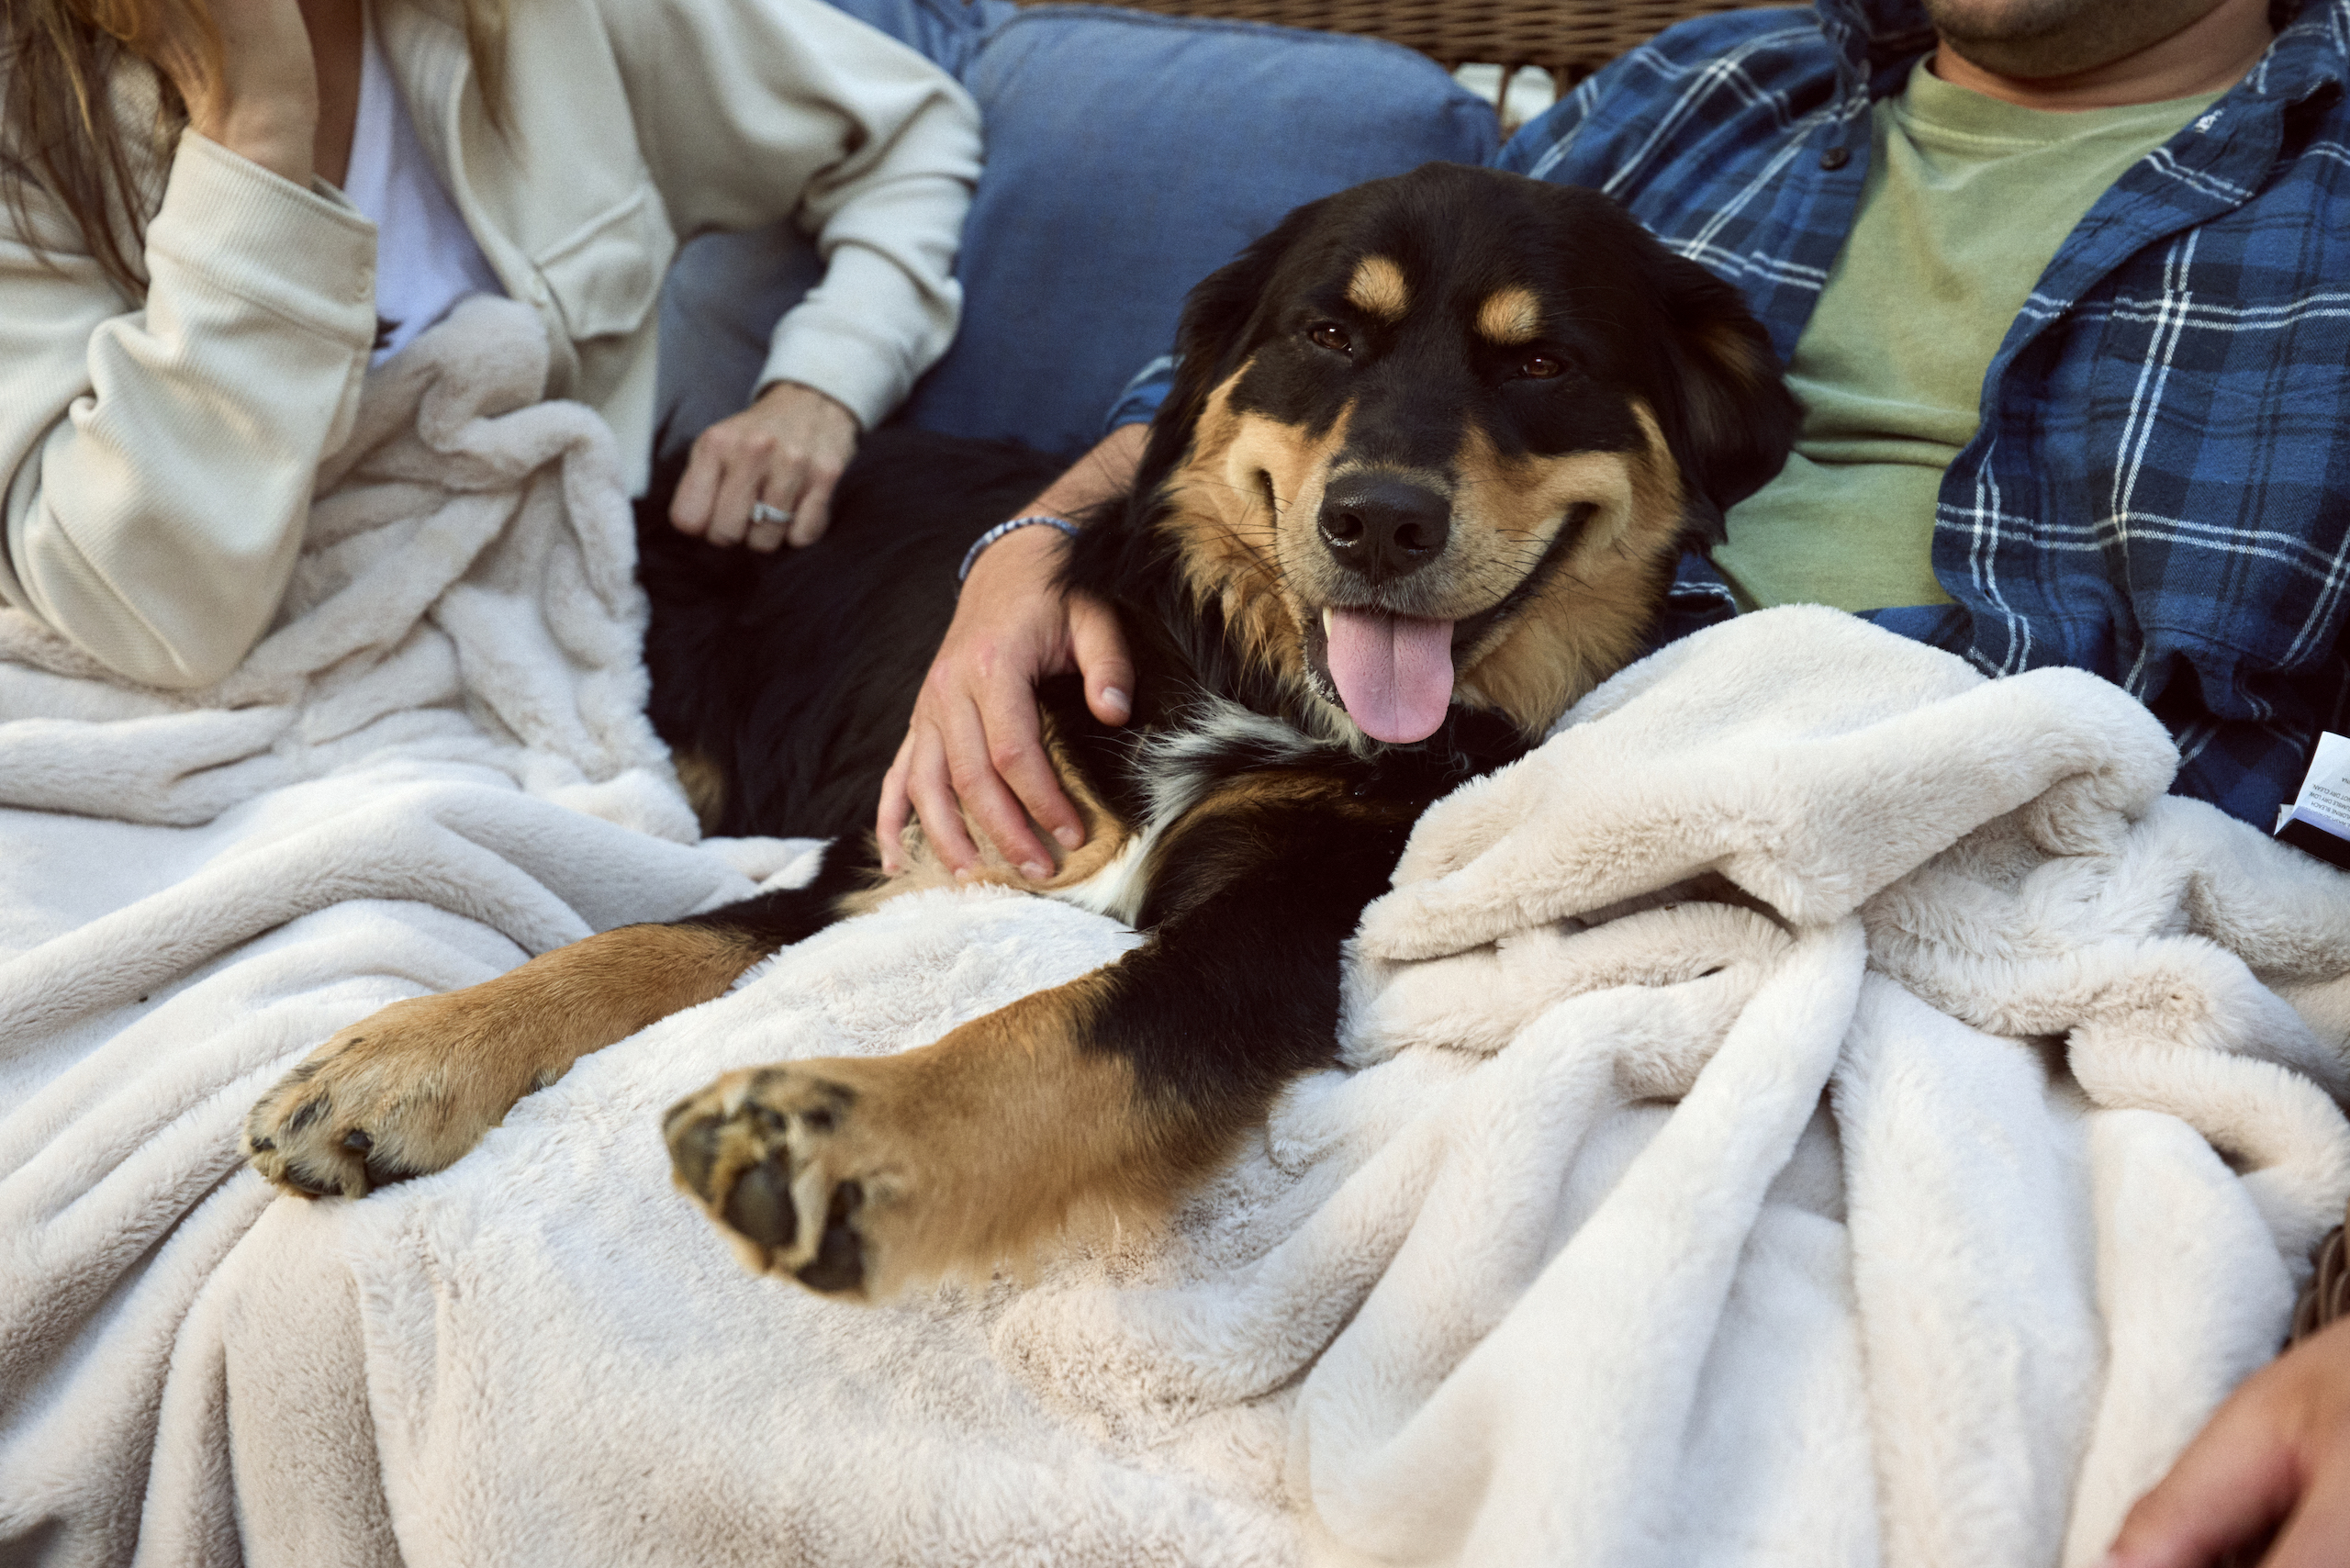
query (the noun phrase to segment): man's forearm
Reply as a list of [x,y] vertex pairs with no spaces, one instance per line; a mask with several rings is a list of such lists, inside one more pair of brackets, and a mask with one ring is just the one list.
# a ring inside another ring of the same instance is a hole
[[1135,482],[1147,442],[1147,426],[1140,422],[1119,426],[1075,463],[1024,510],[1073,520],[1081,519],[1086,512],[1127,492]]

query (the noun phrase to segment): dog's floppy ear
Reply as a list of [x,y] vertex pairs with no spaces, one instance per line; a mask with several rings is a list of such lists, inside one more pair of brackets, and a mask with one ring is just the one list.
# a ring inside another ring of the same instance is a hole
[[1801,407],[1785,386],[1783,370],[1765,333],[1736,287],[1695,263],[1662,251],[1669,374],[1658,417],[1684,476],[1688,522],[1709,543],[1726,540],[1724,512],[1777,476],[1801,423]]
[[1250,330],[1277,267],[1300,230],[1324,203],[1318,200],[1292,210],[1281,223],[1194,287],[1187,296],[1177,333],[1173,386],[1152,423],[1150,440],[1144,465],[1143,490],[1181,461],[1211,392],[1239,367],[1252,345]]

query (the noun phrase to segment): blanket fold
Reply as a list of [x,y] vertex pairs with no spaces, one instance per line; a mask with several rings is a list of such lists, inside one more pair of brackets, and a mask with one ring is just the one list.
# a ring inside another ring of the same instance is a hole
[[633,579],[632,522],[611,433],[593,411],[575,403],[541,401],[548,373],[544,334],[514,302],[484,297],[463,302],[421,352],[397,354],[370,379],[351,439],[323,464],[302,550],[274,627],[230,677],[205,691],[177,692],[131,686],[26,615],[0,615],[0,804],[176,825],[197,825],[274,790],[384,757],[475,762],[505,772],[533,793],[598,810],[586,786],[627,781],[604,792],[602,814],[685,842],[694,830],[674,790],[661,788],[666,756],[643,714],[648,688],[640,654],[645,610]]
[[[225,1396],[229,1322],[276,1322],[267,1298],[287,1278],[249,1238],[271,1196],[236,1155],[241,1119],[267,1084],[331,1033],[392,1000],[486,980],[533,954],[627,920],[668,919],[746,895],[805,848],[762,840],[697,847],[694,823],[646,721],[630,512],[610,433],[588,409],[543,401],[544,336],[525,307],[472,301],[370,379],[352,442],[327,465],[284,612],[242,666],[211,692],[171,693],[127,686],[22,614],[0,611],[0,1556],[37,1541],[46,1563],[265,1560],[278,1535],[247,1530],[235,1497],[241,1446]],[[375,1483],[361,1394],[351,1391],[321,1471]],[[349,1276],[321,1253],[300,1266],[356,1307]],[[157,1447],[157,1425],[202,1436]]]

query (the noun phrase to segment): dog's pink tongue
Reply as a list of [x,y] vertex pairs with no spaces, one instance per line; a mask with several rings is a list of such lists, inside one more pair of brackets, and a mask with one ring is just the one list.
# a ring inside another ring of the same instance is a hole
[[1367,734],[1383,743],[1406,744],[1425,739],[1441,726],[1452,692],[1451,622],[1407,618],[1359,610],[1332,610],[1326,625],[1329,669],[1348,712]]

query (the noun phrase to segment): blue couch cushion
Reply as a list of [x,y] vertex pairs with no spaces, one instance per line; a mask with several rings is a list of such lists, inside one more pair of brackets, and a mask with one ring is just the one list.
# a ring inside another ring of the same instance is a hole
[[1381,40],[1075,5],[1021,10],[989,3],[970,8],[981,35],[963,78],[984,114],[988,153],[957,267],[966,293],[962,330],[947,356],[917,386],[904,416],[922,427],[976,437],[1010,437],[1072,455],[1099,437],[1107,408],[1139,367],[1169,348],[1183,294],[1295,206],[1367,179],[1404,172],[1432,159],[1483,163],[1496,149],[1494,110],[1424,56]]
[[958,79],[966,76],[986,35],[1019,10],[1010,0],[830,0],[834,6],[918,50]]

